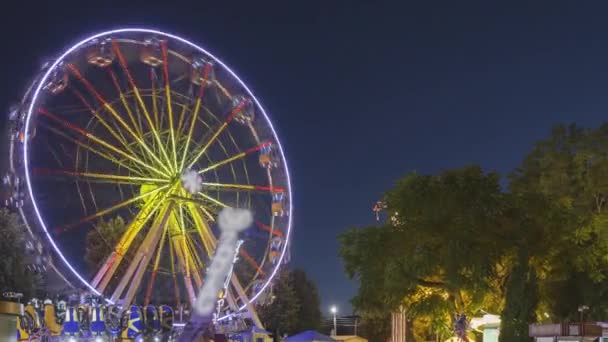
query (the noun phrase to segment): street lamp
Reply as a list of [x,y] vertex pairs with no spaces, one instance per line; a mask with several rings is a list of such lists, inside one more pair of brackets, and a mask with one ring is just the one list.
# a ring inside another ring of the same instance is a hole
[[334,326],[333,333],[334,331],[333,336],[337,336],[337,322],[336,320],[337,308],[335,305],[331,307],[330,310],[333,315],[333,324]]
[[589,307],[586,305],[582,305],[578,307],[578,310],[580,314],[580,320],[581,324],[583,322],[584,312],[585,311],[589,310]]

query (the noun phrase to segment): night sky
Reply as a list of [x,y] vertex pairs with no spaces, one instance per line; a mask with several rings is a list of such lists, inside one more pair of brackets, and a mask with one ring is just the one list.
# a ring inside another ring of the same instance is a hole
[[195,41],[225,61],[244,79],[268,110],[286,150],[293,180],[295,233],[293,241],[293,265],[304,268],[319,286],[324,313],[331,304],[338,304],[341,313],[350,313],[349,299],[357,289],[345,276],[339,259],[336,236],[348,228],[373,224],[372,205],[398,178],[411,171],[434,173],[444,169],[479,163],[487,170],[505,174],[517,165],[536,140],[547,136],[553,124],[576,122],[585,126],[596,126],[608,116],[608,26],[606,6],[599,1],[504,1],[501,7],[494,1],[284,1],[196,1],[185,2],[123,1],[86,1],[70,3],[59,1],[14,1],[15,9],[3,8],[1,63],[2,69],[0,104],[4,109],[17,97],[42,60],[95,31],[127,26],[141,26],[168,31]]

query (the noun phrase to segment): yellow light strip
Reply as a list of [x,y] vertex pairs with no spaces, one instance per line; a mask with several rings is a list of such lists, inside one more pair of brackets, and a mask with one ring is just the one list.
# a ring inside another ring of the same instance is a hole
[[156,178],[152,178],[132,176],[125,176],[108,174],[88,172],[76,172],[68,170],[52,169],[34,169],[34,174],[45,174],[54,175],[58,174],[62,175],[71,176],[79,178],[87,178],[108,180],[123,181],[128,182],[132,184],[151,183],[168,183],[169,181],[165,179]]
[[229,188],[237,189],[250,190],[254,190],[257,188],[256,187],[252,185],[242,184],[238,184],[218,183],[214,183],[204,182],[201,184],[208,187]]
[[198,192],[198,194],[207,200],[216,204],[224,208],[230,207],[228,205],[218,200],[217,200],[202,192]]
[[194,111],[189,129],[185,146],[184,151],[182,155],[182,159],[180,163],[180,169],[184,168],[185,161],[189,150],[189,146],[193,132],[200,110],[205,87],[210,70],[211,72],[211,67],[209,64],[205,66],[203,80],[202,80]]
[[126,232],[122,235],[121,239],[117,244],[114,251],[104,266],[99,271],[93,283],[94,287],[97,282],[102,281],[97,288],[101,292],[103,292],[122,260],[126,252],[130,247],[135,237],[152,216],[159,208],[164,201],[169,196],[170,191],[167,191],[161,196],[148,202],[147,201],[130,225]]
[[221,166],[229,163],[235,160],[242,158],[248,154],[246,152],[242,152],[238,154],[219,162],[209,166],[206,168],[199,171],[199,175],[215,169]]
[[133,124],[135,129],[139,134],[140,138],[144,139],[143,138],[143,133],[142,126],[138,125],[137,121],[133,115],[132,111],[121,88],[115,75],[111,70],[112,69],[108,69],[113,82],[116,89],[118,90],[120,99],[130,119]]
[[[165,169],[165,171],[170,172],[163,164],[154,154],[147,145],[129,126],[109,103],[99,95],[95,89],[90,84],[79,72],[73,65],[69,64],[68,67],[86,86],[96,95],[98,99],[102,104],[114,117],[133,137],[144,149],[150,156],[159,163],[161,167]],[[143,106],[143,102],[139,96],[139,92],[135,91],[136,95]],[[128,74],[130,80],[132,80],[130,74]],[[127,72],[129,70],[124,70]]]
[[199,152],[192,161],[188,163],[188,168],[191,168],[206,151],[212,144],[228,125],[228,122],[224,122],[219,128],[213,135],[207,143],[203,146]]
[[[171,162],[164,148],[157,130],[156,130],[140,93],[129,71],[127,66],[126,61],[123,56],[118,45],[117,41],[113,41],[114,49],[121,65],[131,84],[133,91],[140,106],[143,111],[148,124],[154,136],[165,159],[170,166]],[[152,153],[152,157],[159,162],[165,168],[167,167]],[[149,149],[146,145],[145,149],[149,151]]]
[[85,149],[86,149],[120,166],[121,166],[135,174],[142,176],[144,174],[140,170],[136,170],[128,166],[121,161],[117,159],[110,155],[100,151],[71,137],[67,135],[61,131],[55,128],[45,125],[46,128],[58,135]]
[[124,207],[128,205],[151,195],[169,187],[169,184],[164,186],[160,187],[144,193],[127,200],[123,201],[112,206],[97,212],[97,213],[88,216],[74,223],[66,225],[60,228],[62,231],[66,231],[78,225],[92,220],[107,214],[113,211]]
[[164,176],[168,176],[168,175],[157,169],[145,163],[131,155],[112,145],[108,143],[94,135],[79,127],[63,120],[51,113],[45,110],[39,109],[41,114],[81,135],[86,137],[95,142],[118,154],[139,164]]

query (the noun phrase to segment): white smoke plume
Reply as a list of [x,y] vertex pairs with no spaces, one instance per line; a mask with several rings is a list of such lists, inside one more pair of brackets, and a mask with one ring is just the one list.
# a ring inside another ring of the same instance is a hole
[[218,224],[221,232],[216,249],[215,254],[208,269],[204,283],[195,302],[194,308],[197,314],[202,316],[211,315],[218,300],[218,296],[224,285],[226,278],[230,272],[238,243],[238,233],[249,227],[253,221],[252,213],[248,210],[233,208],[225,208],[220,213],[218,219]]

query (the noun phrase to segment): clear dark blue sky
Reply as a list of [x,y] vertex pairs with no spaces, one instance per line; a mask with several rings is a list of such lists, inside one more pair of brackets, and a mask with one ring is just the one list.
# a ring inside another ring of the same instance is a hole
[[499,6],[496,1],[350,1],[318,0],[296,1],[169,1],[84,1],[69,3],[58,1],[15,1],[16,9],[3,8],[2,71],[0,104],[5,108],[43,57],[50,56],[93,31],[124,26],[144,26],[170,31],[198,42],[222,58],[245,79],[270,112],[286,148],[294,180],[295,227],[293,263],[307,271],[320,288],[324,309],[336,302],[344,312],[351,310],[348,301],[357,287],[345,277],[338,256],[336,236],[349,227],[373,224],[372,205],[398,178],[410,171],[428,172],[475,163],[504,174],[516,166],[535,141],[546,136],[552,125],[566,121],[594,127],[608,117],[608,8],[600,1],[505,1]]

